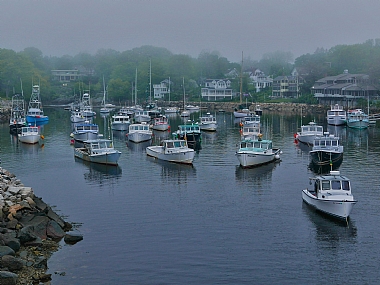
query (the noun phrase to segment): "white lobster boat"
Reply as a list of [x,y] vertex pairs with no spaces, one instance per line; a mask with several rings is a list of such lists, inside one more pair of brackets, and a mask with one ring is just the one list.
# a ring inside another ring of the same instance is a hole
[[39,141],[44,138],[40,134],[39,128],[36,126],[30,126],[26,127],[22,127],[21,132],[22,133],[18,134],[18,138],[20,142],[30,144],[35,144],[39,142]]
[[201,116],[199,126],[201,130],[206,131],[216,131],[218,124],[217,125],[216,117],[209,113],[207,113],[206,116]]
[[340,171],[330,171],[330,174],[317,176],[309,179],[314,181],[313,189],[302,189],[302,197],[303,201],[321,212],[340,219],[348,219],[353,207],[357,202],[354,198],[351,192],[351,186],[350,181],[347,177],[340,175]]
[[162,115],[161,115],[158,117],[154,118],[153,129],[159,131],[166,131],[170,128],[168,120],[166,116]]
[[237,150],[236,155],[240,163],[241,167],[245,168],[257,166],[272,162],[280,159],[281,150],[272,148],[272,140],[262,140],[260,135],[257,139],[250,138],[246,139],[243,139],[240,143],[238,151]]
[[128,138],[128,140],[137,143],[147,141],[151,139],[152,137],[152,132],[149,127],[149,125],[144,122],[143,123],[137,124],[131,124],[129,127],[129,133],[127,134]]
[[149,146],[145,149],[148,156],[154,157],[158,159],[170,162],[186,164],[192,164],[194,157],[195,153],[194,149],[188,148],[186,140],[163,140],[162,145],[158,146]]
[[84,141],[84,147],[74,148],[74,156],[85,161],[102,164],[111,165],[118,165],[118,160],[121,154],[120,151],[114,149],[113,145],[112,140],[104,139],[96,139],[94,140],[90,140]]
[[313,145],[314,141],[314,139],[318,136],[324,136],[323,127],[318,125],[317,126],[315,122],[311,122],[307,125],[302,125],[301,127],[301,131],[296,133],[295,138],[299,141],[306,144]]

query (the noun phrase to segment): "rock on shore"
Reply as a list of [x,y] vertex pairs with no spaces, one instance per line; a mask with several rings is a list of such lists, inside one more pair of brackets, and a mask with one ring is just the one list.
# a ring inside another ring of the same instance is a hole
[[50,274],[45,274],[48,268],[47,262],[52,253],[59,249],[59,241],[63,238],[66,243],[73,244],[83,239],[82,235],[68,232],[73,228],[71,224],[65,221],[58,215],[40,198],[35,196],[31,187],[26,187],[17,179],[15,175],[0,167],[0,284],[40,284],[51,280]]

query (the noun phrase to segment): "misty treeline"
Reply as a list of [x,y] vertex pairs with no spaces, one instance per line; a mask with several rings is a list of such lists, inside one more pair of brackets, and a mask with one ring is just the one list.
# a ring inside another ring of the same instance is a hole
[[[373,83],[377,84],[380,77],[380,38],[353,45],[338,45],[330,49],[317,48],[313,54],[306,54],[294,59],[291,53],[279,51],[266,54],[259,60],[253,60],[247,57],[240,62],[231,62],[216,51],[211,52],[205,51],[201,52],[197,58],[182,54],[175,54],[164,48],[145,46],[122,52],[109,49],[101,49],[94,55],[87,53],[80,53],[74,56],[67,55],[60,57],[44,55],[38,48],[29,47],[20,52],[7,49],[0,49],[0,97],[9,98],[14,94],[23,92],[26,99],[30,96],[32,84],[41,84],[41,97],[46,102],[51,102],[56,100],[69,101],[79,97],[80,93],[89,89],[92,95],[103,93],[103,76],[107,87],[109,101],[122,104],[131,100],[135,82],[137,76],[137,93],[140,101],[145,101],[151,89],[153,97],[153,89],[149,88],[149,74],[151,64],[151,79],[152,85],[170,78],[171,82],[171,100],[181,100],[183,92],[182,82],[184,77],[186,94],[191,99],[200,100],[200,86],[205,79],[219,79],[226,78],[228,72],[234,69],[239,76],[243,62],[243,92],[255,93],[254,87],[248,84],[247,71],[252,71],[259,69],[274,78],[281,75],[289,75],[295,67],[305,82],[302,87],[302,94],[310,94],[310,88],[315,81],[326,76],[342,74],[345,69],[352,73],[364,73],[369,75]],[[85,74],[79,82],[72,82],[65,85],[52,79],[51,70],[74,70],[78,69]],[[232,86],[235,91],[239,91],[240,77],[232,78]],[[255,98],[260,98],[259,94],[255,94]]]

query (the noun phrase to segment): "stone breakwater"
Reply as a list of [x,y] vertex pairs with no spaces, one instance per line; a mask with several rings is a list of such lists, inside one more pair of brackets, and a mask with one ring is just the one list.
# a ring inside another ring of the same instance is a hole
[[[51,280],[51,274],[45,274],[48,268],[47,261],[52,254],[59,249],[59,241],[63,239],[68,244],[74,244],[83,239],[82,235],[72,232],[72,225],[64,220],[53,211],[51,207],[42,201],[42,199],[34,195],[32,188],[24,186],[18,178],[13,174],[0,167],[0,284],[5,285],[32,284],[42,284]],[[64,272],[56,272],[56,274],[64,275]]]
[[[326,105],[314,105],[299,103],[257,103],[257,105],[255,103],[247,103],[248,107],[250,111],[254,111],[258,104],[264,112],[284,113],[289,114],[300,114],[302,109],[302,114],[316,114],[321,113],[325,114],[330,107]],[[232,112],[241,105],[245,109],[245,103],[241,104],[234,102],[202,102],[201,104],[196,102],[190,102],[191,104],[200,106],[203,109],[210,111],[216,111],[223,110],[226,112]],[[183,109],[183,102],[171,102],[170,105],[178,107]],[[165,106],[165,102],[157,104],[160,106]]]

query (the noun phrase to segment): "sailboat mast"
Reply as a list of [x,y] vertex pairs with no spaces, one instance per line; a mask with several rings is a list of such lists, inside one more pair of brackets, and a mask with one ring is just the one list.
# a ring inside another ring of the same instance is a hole
[[168,82],[169,86],[168,90],[169,100],[169,106],[170,104],[170,76],[169,79],[169,84]]
[[135,105],[137,105],[137,69],[136,67],[135,76]]
[[184,76],[183,79],[183,98],[184,96],[183,101],[183,108],[185,111],[185,91],[184,80]]
[[151,84],[152,86],[151,81],[151,58],[149,61],[150,65],[150,69],[149,74],[150,74],[149,89],[149,103],[151,103]]
[[243,65],[243,50],[242,53],[242,59],[241,66],[240,81],[240,104],[242,104],[242,81]]

